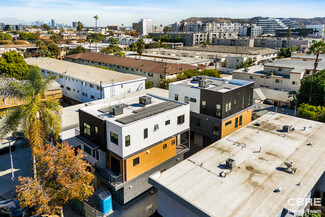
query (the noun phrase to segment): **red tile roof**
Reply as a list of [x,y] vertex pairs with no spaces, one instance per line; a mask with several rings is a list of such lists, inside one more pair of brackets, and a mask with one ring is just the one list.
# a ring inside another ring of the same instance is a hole
[[81,59],[85,60],[98,62],[107,64],[111,64],[115,65],[138,69],[148,72],[152,73],[167,74],[174,74],[182,72],[187,70],[191,70],[198,69],[198,67],[193,65],[185,64],[181,64],[161,62],[149,60],[139,59],[124,57],[118,57],[116,56],[97,53],[80,53],[76,54],[72,54],[65,57],[76,60],[81,60]]

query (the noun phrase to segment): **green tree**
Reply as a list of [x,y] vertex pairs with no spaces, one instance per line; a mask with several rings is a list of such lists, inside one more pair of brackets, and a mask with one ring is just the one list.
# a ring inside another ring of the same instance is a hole
[[299,117],[308,119],[323,122],[325,122],[325,107],[321,106],[315,106],[307,104],[302,104],[298,107],[297,116]]
[[108,40],[109,43],[113,45],[117,45],[118,43],[118,39],[116,38],[110,37]]
[[51,35],[50,39],[52,40],[56,43],[59,43],[57,42],[62,41],[62,37],[58,34],[55,34]]
[[46,144],[37,151],[37,174],[36,178],[23,178],[19,177],[20,184],[17,188],[18,198],[21,207],[27,207],[34,211],[32,214],[39,215],[51,215],[60,214],[62,211],[62,207],[71,200],[75,199],[83,201],[93,194],[94,190],[93,186],[91,186],[91,182],[94,177],[92,173],[86,170],[91,166],[83,158],[84,156],[80,148],[75,155],[75,150],[66,143],[58,144],[59,145]]
[[142,55],[145,48],[145,43],[141,37],[136,43],[136,46],[137,50],[136,50],[139,55],[141,56]]
[[48,25],[46,24],[42,24],[44,25],[41,25],[41,27],[43,30],[50,31],[51,29],[52,28]]
[[286,36],[288,37],[286,38],[291,38],[292,37],[291,24],[288,28]]
[[307,103],[316,106],[321,105],[325,106],[325,70],[321,70],[323,71],[318,72],[315,78],[311,76],[304,77],[301,81],[301,85],[298,92],[297,96],[298,104]]
[[13,78],[20,80],[25,79],[29,72],[29,68],[22,55],[15,51],[10,51],[5,53],[4,53],[0,59],[0,71],[1,75],[6,77]]
[[153,84],[151,82],[147,81],[145,81],[145,89],[149,89],[153,87]]
[[172,27],[170,26],[166,26],[163,28],[163,32],[171,32],[172,31]]
[[114,55],[117,56],[122,57],[126,57],[125,53],[121,51],[117,52],[115,52]]
[[24,134],[29,140],[34,158],[34,175],[36,175],[35,166],[37,150],[43,146],[45,140],[49,140],[51,135],[53,139],[58,139],[61,128],[61,107],[58,101],[53,101],[45,100],[45,94],[48,90],[51,84],[57,77],[49,77],[43,78],[39,68],[35,66],[31,66],[27,79],[23,81],[13,80],[9,80],[0,84],[0,95],[10,97],[25,102],[24,104],[13,108],[5,119],[1,122],[0,131],[1,138],[9,133],[17,131],[20,126],[23,130]]
[[90,40],[92,40],[92,42],[100,42],[104,40],[105,38],[105,36],[103,34],[99,33],[93,33],[87,36],[87,38],[88,42]]
[[56,44],[52,43],[48,45],[48,50],[51,54],[51,58],[52,57],[56,58],[60,55],[61,51],[60,49]]
[[15,44],[10,40],[1,40],[0,43],[0,45]]
[[7,33],[0,33],[0,41],[3,40],[10,40],[11,42],[12,38],[11,35]]
[[319,59],[319,55],[321,54],[325,54],[325,42],[321,41],[314,41],[311,45],[309,49],[308,54],[314,54],[316,56],[314,65],[313,74],[312,73],[313,79],[316,75]]
[[292,52],[299,51],[299,47],[290,47],[288,48],[281,48],[278,54],[279,57],[280,55],[280,58],[286,58],[291,57]]
[[238,64],[237,68],[239,69],[240,68],[244,68],[252,66],[254,64],[254,60],[250,58],[247,59],[247,60]]
[[77,28],[77,32],[78,30],[80,34],[80,30],[81,32],[84,27],[85,26],[81,23],[83,22],[78,21],[77,23],[76,30]]
[[20,34],[19,32],[19,36],[20,40],[24,40],[31,41],[35,39],[35,35],[32,33],[21,32]]
[[70,50],[65,54],[69,55],[79,53],[87,53],[88,51],[88,50],[81,46],[77,46],[76,48]]

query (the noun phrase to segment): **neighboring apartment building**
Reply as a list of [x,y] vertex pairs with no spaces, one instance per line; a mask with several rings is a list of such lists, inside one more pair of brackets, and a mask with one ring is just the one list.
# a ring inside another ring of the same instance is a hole
[[277,49],[293,47],[304,47],[302,46],[308,47],[315,41],[319,40],[321,39],[307,38],[289,38],[283,37],[285,38],[269,37],[256,37],[258,38],[254,38],[254,47],[265,47],[273,49]]
[[139,22],[138,26],[139,30],[139,34],[144,35],[149,35],[147,34],[153,32],[153,27],[152,20],[148,19],[141,19]]
[[84,150],[86,155],[85,159],[92,164],[95,171],[96,178],[94,182],[97,189],[102,186],[109,188],[114,200],[121,205],[124,205],[147,190],[152,187],[148,182],[148,176],[158,171],[164,171],[183,160],[183,156],[189,149],[189,114],[190,110],[189,105],[149,94],[138,93],[140,94],[123,99],[119,98],[114,101],[91,104],[85,107],[79,109],[79,121],[80,135],[69,139],[69,143]]
[[284,217],[305,216],[305,212],[315,213],[319,216],[325,215],[325,163],[324,159],[325,153],[325,124],[323,123],[281,114],[270,112],[242,128],[195,154],[163,173],[158,172],[149,177],[149,181],[158,191],[158,214],[165,217],[185,216],[198,217],[224,217],[245,216]]
[[264,34],[275,34],[275,31],[278,29],[288,29],[288,28],[280,19],[268,18],[266,19],[262,19],[258,20],[257,25],[262,27],[263,33]]
[[[290,33],[292,38],[306,38],[313,37],[317,32],[316,28],[297,28],[295,29],[291,29],[291,33]],[[279,37],[281,38],[288,37],[288,30],[286,29],[278,29],[277,31],[276,29],[275,37]]]
[[40,67],[43,76],[57,76],[56,80],[61,86],[63,95],[68,99],[72,100],[71,102],[77,103],[82,102],[87,102],[99,99],[108,98],[127,93],[139,91],[145,88],[145,77],[134,75],[127,75],[123,73],[113,71],[69,62],[50,58],[28,58],[24,60],[30,65],[35,65]]
[[243,25],[239,27],[239,36],[244,37],[251,37],[253,38],[258,36],[262,34],[263,32],[263,30],[261,26],[257,26],[256,24],[243,24]]
[[[62,94],[60,85],[58,82],[54,81],[52,81],[54,82],[50,85],[45,93],[44,98],[46,100],[59,100],[62,98]],[[15,98],[5,97],[0,96],[0,111],[4,110],[12,107],[19,106],[25,103],[25,101],[16,99]],[[12,80],[10,79],[0,79],[1,86],[9,80]]]
[[316,29],[316,31],[315,35],[320,36],[322,38],[324,38],[325,36],[325,24],[321,24],[323,25],[306,25],[306,28],[312,28]]
[[[69,61],[88,65],[103,66],[107,67],[116,71],[131,74],[147,77],[147,81],[151,82],[154,86],[158,85],[161,79],[166,78],[176,78],[177,74],[187,70],[197,69],[198,67],[186,64],[180,64],[154,61],[137,58],[119,57],[112,55],[108,55],[97,53],[80,53],[66,56],[65,60]],[[124,76],[129,76],[128,74]]]
[[254,47],[254,39],[249,38],[245,38],[229,39],[223,39],[215,38],[213,41],[213,45],[224,46],[235,46],[250,47]]
[[[254,88],[267,88],[276,90],[289,92],[292,91],[298,91],[301,84],[301,80],[303,77],[312,75],[312,71],[314,67],[314,61],[305,61],[293,59],[277,59],[272,62],[267,62],[264,66],[260,65],[251,67],[244,69],[239,69],[233,72],[233,79],[240,79],[248,81],[254,81]],[[319,62],[317,69],[317,71],[324,70],[325,68],[325,62]]]
[[251,122],[252,116],[253,94],[253,82],[240,80],[229,80],[200,76],[191,79],[175,82],[169,84],[169,98],[171,99],[189,104],[191,109],[191,137],[194,141],[194,144],[204,147],[208,146],[213,142],[224,137]]

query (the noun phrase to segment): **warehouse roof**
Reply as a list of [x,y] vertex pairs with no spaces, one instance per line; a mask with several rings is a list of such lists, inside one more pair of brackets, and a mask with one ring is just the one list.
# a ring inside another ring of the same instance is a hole
[[154,61],[136,58],[120,57],[116,56],[97,53],[80,53],[78,54],[74,54],[66,56],[67,59],[79,59],[97,62],[132,68],[143,70],[147,72],[163,74],[165,73],[170,74],[174,74],[182,72],[186,70],[192,70],[198,68],[192,65],[186,64],[180,64]]
[[[149,182],[182,205],[196,213],[201,213],[198,216],[277,216],[285,209],[295,212],[300,207],[288,203],[289,198],[305,198],[313,188],[325,171],[325,163],[324,159],[325,153],[325,124],[318,122],[271,112],[209,146],[163,173],[156,173],[150,177]],[[296,173],[286,172],[286,163],[292,162],[292,167],[297,168]],[[235,165],[231,171],[225,164],[229,158],[235,161]],[[293,129],[286,133],[282,130],[284,125],[292,125]],[[220,177],[221,172],[227,173],[226,177]],[[281,188],[280,193],[275,190]]]
[[142,80],[146,78],[141,76],[131,74],[118,72],[99,68],[70,62],[66,61],[58,60],[51,58],[43,58],[37,57],[39,58],[26,58],[25,61],[30,65],[36,65],[43,69],[61,74],[65,76],[72,77],[80,80],[85,81],[99,85],[102,81],[102,85],[114,83],[121,83],[129,81],[138,80]]

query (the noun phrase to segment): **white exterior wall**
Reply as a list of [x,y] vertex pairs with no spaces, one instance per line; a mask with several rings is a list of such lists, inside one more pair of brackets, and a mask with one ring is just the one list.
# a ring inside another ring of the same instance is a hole
[[[43,76],[52,75],[57,75],[58,77],[56,80],[59,84],[65,86],[61,89],[63,95],[79,102],[87,102],[100,99],[100,91],[96,88],[100,86],[97,84],[92,84],[94,87],[90,87],[90,82],[84,81],[85,85],[82,84],[83,81],[64,75],[63,74],[63,78],[61,74],[55,72],[51,72],[47,70],[42,70]],[[129,81],[122,83],[117,83],[113,85],[103,85],[103,98],[108,98],[110,97],[138,91],[145,89],[145,79],[141,79],[137,80]],[[83,95],[84,92],[88,96]],[[67,90],[69,86],[70,90]]]
[[[161,142],[168,137],[176,135],[183,131],[189,128],[189,112],[190,110],[188,105],[184,105],[150,117],[145,118],[141,120],[122,126],[122,127],[110,122],[106,122],[107,132],[108,135],[107,148],[122,157],[124,157],[134,153],[156,143]],[[118,146],[110,141],[110,133],[111,131],[118,134]],[[185,119],[183,124],[177,125],[177,117],[181,115],[185,115]],[[130,146],[125,147],[125,136],[127,136],[130,135]],[[148,138],[144,139],[144,129],[148,127]],[[154,131],[154,127],[157,123],[159,125],[159,129],[156,131]],[[170,119],[170,124],[165,127],[165,121]]]
[[[300,86],[300,78],[299,80],[300,75],[298,74],[292,74],[290,75],[290,79],[286,78],[282,78],[278,77],[268,76],[257,74],[247,73],[237,72],[233,72],[233,79],[238,79],[250,81],[254,81],[254,88],[258,88],[262,87],[266,88],[279,90],[288,92],[291,91],[298,91]],[[281,80],[281,83],[276,83],[275,80],[277,79]],[[296,85],[292,84],[292,80],[297,82]],[[249,78],[253,75],[253,79]],[[269,79],[267,78],[265,77],[269,77]]]
[[175,100],[174,96],[176,95],[174,94],[178,94],[178,101],[183,102],[184,102],[184,100],[185,96],[196,99],[196,103],[189,101],[190,107],[190,111],[197,113],[200,113],[200,88],[191,87],[187,87],[178,85],[179,83],[180,82],[176,82],[174,83],[169,84],[169,99],[174,100]]
[[185,207],[181,204],[160,190],[158,192],[158,213],[163,216],[166,217],[200,217],[194,213],[190,210]]

